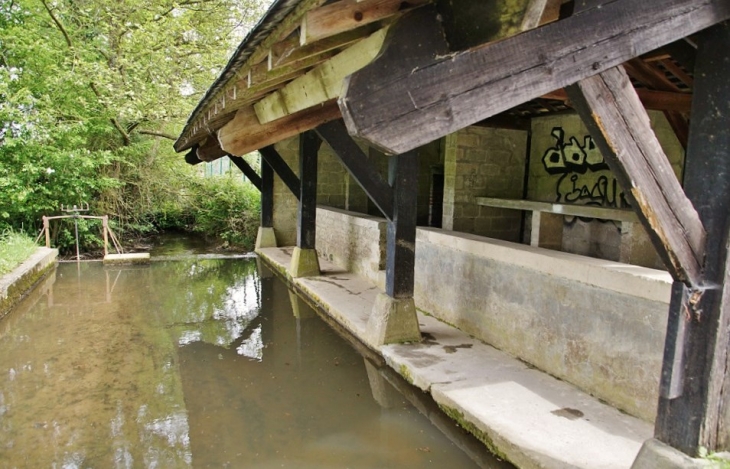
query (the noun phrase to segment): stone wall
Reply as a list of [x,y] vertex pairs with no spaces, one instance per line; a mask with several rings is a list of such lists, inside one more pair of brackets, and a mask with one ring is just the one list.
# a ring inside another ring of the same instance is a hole
[[510,199],[523,199],[527,136],[526,131],[488,128],[472,126],[447,136],[444,143],[444,169],[445,181],[442,228],[449,230],[477,234],[504,240],[519,241],[523,214],[519,211],[475,205],[475,197],[483,196]]
[[324,258],[349,271],[359,274],[376,284],[380,284],[382,280],[382,273],[385,269],[386,219],[356,214],[332,208],[318,207],[317,212],[317,231],[316,248],[319,256]]
[[[532,130],[527,199],[531,200],[569,204],[583,204],[611,208],[630,208],[624,198],[622,190],[612,173],[607,167],[600,152],[595,146],[580,118],[575,114],[532,118]],[[663,267],[642,226],[638,224],[623,226],[617,222],[564,217],[562,243],[561,249],[567,252],[658,268]],[[684,152],[663,114],[659,112],[650,112],[652,126],[677,176],[681,180],[684,157]]]
[[[292,246],[296,245],[297,235],[297,225],[298,203],[297,199],[279,177],[275,173],[274,180],[274,205],[273,222],[275,235],[278,246]],[[299,144],[298,137],[287,139],[276,144],[275,148],[287,163],[294,173],[298,175],[298,148]]]
[[666,325],[671,278],[665,272],[479,237],[472,235],[423,228],[418,230],[416,247],[415,300],[418,308],[472,335],[584,390],[635,416],[652,421],[655,415]]

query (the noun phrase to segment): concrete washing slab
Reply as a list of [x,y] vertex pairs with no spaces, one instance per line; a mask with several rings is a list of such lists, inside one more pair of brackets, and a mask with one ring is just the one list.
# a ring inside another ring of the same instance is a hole
[[644,441],[653,437],[653,425],[622,413],[571,385],[539,371],[509,355],[485,344],[450,326],[419,312],[418,319],[424,340],[420,343],[378,346],[367,343],[367,321],[379,290],[370,282],[320,259],[321,276],[292,279],[286,272],[294,249],[290,248],[263,248],[256,251],[260,257],[312,303],[382,356],[390,366],[415,386],[430,393],[437,404],[500,456],[523,468],[630,468]]

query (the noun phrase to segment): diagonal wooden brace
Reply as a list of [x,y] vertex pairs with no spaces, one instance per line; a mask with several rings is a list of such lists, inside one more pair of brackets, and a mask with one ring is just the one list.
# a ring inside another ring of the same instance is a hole
[[649,118],[623,67],[619,66],[582,80],[566,89],[573,106],[578,111],[609,166],[626,192],[627,197],[647,231],[655,247],[673,278],[696,290],[702,286],[702,269],[705,254],[706,232],[697,212],[681,186],[651,127]]

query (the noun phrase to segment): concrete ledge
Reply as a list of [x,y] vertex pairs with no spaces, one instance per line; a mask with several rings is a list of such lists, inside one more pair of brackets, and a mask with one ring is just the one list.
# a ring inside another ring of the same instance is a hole
[[501,352],[434,318],[418,313],[418,320],[424,339],[421,343],[379,346],[368,341],[368,322],[379,292],[375,285],[326,261],[321,262],[322,276],[293,279],[286,274],[294,248],[270,248],[257,251],[261,258],[312,304],[386,359],[387,364],[412,384],[430,393],[435,401],[460,424],[484,442],[494,453],[524,468],[629,468],[645,440],[653,435],[652,425],[618,411],[571,385],[539,371],[505,353]]
[[33,289],[35,285],[51,271],[56,265],[56,260],[59,250],[42,247],[37,249],[29,258],[9,273],[0,278],[0,318],[7,314],[13,307]]
[[144,264],[150,264],[150,253],[130,253],[128,254],[109,254],[103,258],[103,265],[135,264],[133,265]]
[[418,239],[433,244],[510,264],[604,289],[653,301],[669,303],[672,281],[671,276],[664,271],[545,249],[463,233],[426,228],[419,228],[417,232]]

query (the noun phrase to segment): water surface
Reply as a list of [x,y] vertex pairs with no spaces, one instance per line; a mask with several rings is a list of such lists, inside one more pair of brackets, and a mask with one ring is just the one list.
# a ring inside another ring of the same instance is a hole
[[336,468],[506,467],[488,456],[481,445],[444,417],[424,394],[404,384],[375,358],[366,359],[264,268],[260,273],[254,258],[154,262],[146,267],[104,267],[99,263],[61,264],[56,272],[13,312],[0,321],[0,467],[105,468],[251,467]]

